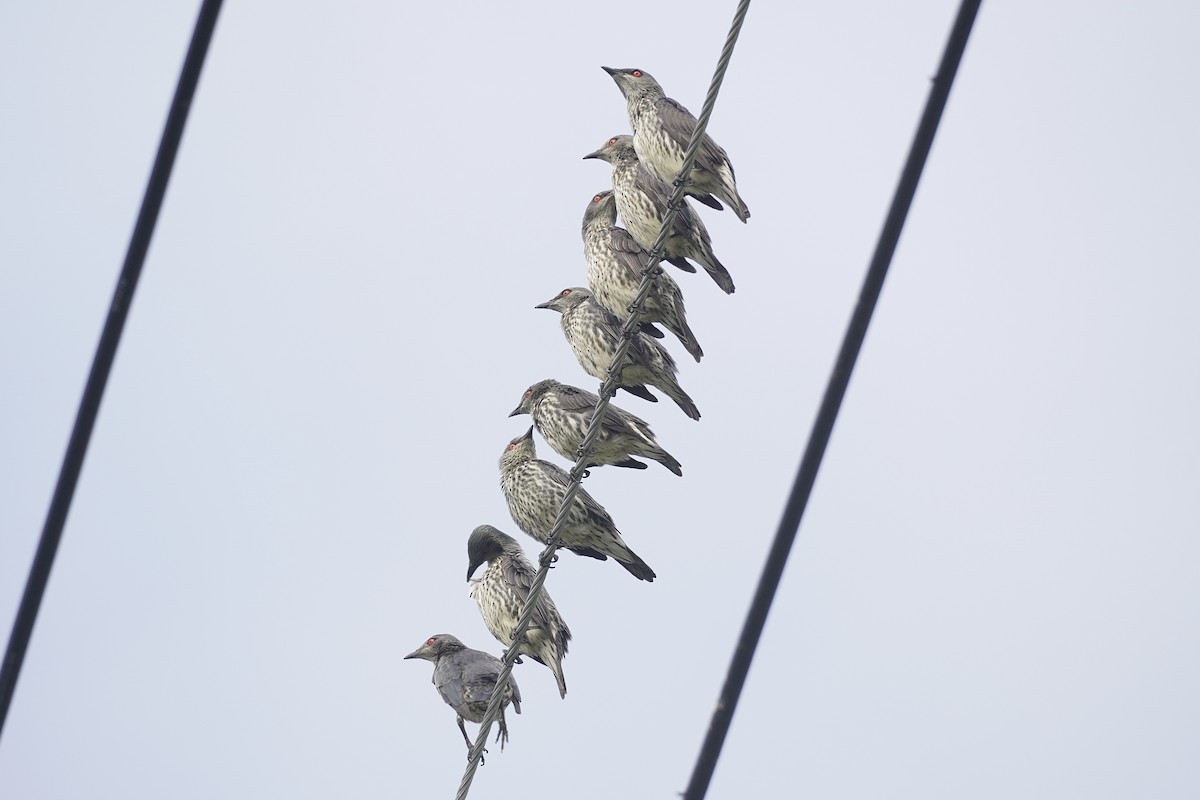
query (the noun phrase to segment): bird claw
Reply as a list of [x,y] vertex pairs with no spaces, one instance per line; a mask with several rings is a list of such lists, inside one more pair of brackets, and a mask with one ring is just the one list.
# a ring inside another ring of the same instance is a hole
[[540,564],[544,567],[551,567],[559,558],[557,554],[554,550],[547,548],[539,557]]

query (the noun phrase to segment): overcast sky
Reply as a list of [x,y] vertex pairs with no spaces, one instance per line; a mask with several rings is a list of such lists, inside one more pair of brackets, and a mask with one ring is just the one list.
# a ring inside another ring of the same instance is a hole
[[[466,591],[466,536],[487,521],[539,551],[508,517],[495,461],[528,420],[506,418],[528,384],[550,377],[594,390],[541,301],[585,280],[579,224],[591,194],[609,185],[608,165],[580,157],[629,127],[619,90],[599,66],[641,66],[698,113],[735,2],[562,3],[230,2],[224,8],[0,748],[0,798],[451,798],[466,760],[453,715],[430,685],[431,665],[401,658],[435,632],[499,654]],[[1196,232],[1200,211],[1200,9],[1188,2],[985,2],[711,789],[711,798],[1193,798],[1200,795],[1200,330]],[[596,469],[585,484],[660,578],[646,585],[612,564],[565,555],[546,584],[576,636],[564,666],[570,693],[560,701],[550,671],[530,661],[516,671],[526,702],[504,753],[493,747],[472,798],[671,798],[686,785],[748,603],[957,6],[952,2],[754,3],[709,128],[734,162],[752,220],[700,209],[738,293],[676,271],[705,360],[697,365],[668,340],[702,420],[625,395],[617,403],[648,420],[685,472]],[[0,622],[5,633],[15,611],[196,14],[196,3],[49,1],[0,5],[0,469]]]

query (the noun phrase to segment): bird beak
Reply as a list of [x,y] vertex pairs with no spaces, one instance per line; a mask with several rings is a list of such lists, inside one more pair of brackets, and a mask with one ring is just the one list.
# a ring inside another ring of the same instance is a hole
[[524,413],[519,405],[507,416],[511,417],[516,416]]
[[526,439],[532,440],[533,436],[534,427],[532,424],[523,438]]
[[601,152],[600,150],[596,150],[582,157],[584,160],[591,159],[597,159],[601,158],[600,154]]
[[614,76],[617,71],[616,69],[605,66],[600,67],[610,76]]
[[483,561],[477,561],[469,564],[469,567],[466,578],[467,582],[470,582],[474,573],[479,567]]
[[553,305],[558,298],[556,297],[552,299],[534,306],[535,309],[553,309]]
[[423,652],[425,648],[424,645],[409,654],[403,657],[405,660],[412,659],[416,659],[423,658]]

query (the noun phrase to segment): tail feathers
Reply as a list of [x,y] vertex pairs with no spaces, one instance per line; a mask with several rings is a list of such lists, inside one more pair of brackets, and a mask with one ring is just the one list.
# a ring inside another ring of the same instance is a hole
[[697,406],[687,393],[680,387],[678,383],[672,380],[671,382],[657,387],[665,393],[693,420],[699,420],[701,416]]
[[726,294],[733,294],[735,290],[731,275],[709,248],[706,253],[698,253],[696,260],[700,262],[710,276]]
[[556,657],[551,664],[548,665],[553,673],[557,683],[561,699],[565,699],[567,690],[560,657]]
[[658,452],[649,456],[676,475],[682,477],[682,471],[681,464],[665,450],[659,448]]
[[673,320],[673,324],[667,326],[683,345],[687,352],[699,363],[704,354],[703,350],[696,339],[694,334],[687,324],[686,320],[681,317]]
[[604,553],[594,549],[585,547],[571,547],[569,546],[565,548],[578,555],[593,558],[599,560],[607,560],[608,556]]
[[643,385],[620,386],[620,388],[630,394],[651,402],[658,402],[658,398],[654,395]]
[[655,572],[639,557],[631,550],[625,548],[625,554],[619,556],[614,553],[614,558],[629,572],[635,577],[648,582],[652,582],[657,577]]

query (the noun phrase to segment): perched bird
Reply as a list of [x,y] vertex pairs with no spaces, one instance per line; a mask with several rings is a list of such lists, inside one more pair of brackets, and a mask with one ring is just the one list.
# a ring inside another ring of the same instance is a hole
[[[613,78],[626,100],[630,123],[634,131],[633,144],[639,158],[651,173],[668,184],[673,182],[682,167],[685,152],[698,120],[681,104],[665,95],[661,86],[651,75],[638,68],[601,68]],[[705,132],[684,189],[704,203],[703,196],[715,195],[727,203],[744,224],[751,214],[737,191],[735,173],[726,152]]]
[[[585,212],[582,228],[588,283],[597,301],[620,320],[624,321],[640,287],[642,272],[649,259],[649,253],[637,243],[626,229],[615,226],[616,202],[612,191],[606,190],[594,195]],[[643,305],[642,320],[660,323],[675,335],[698,363],[704,353],[687,323],[682,294],[677,283],[669,276],[660,271],[653,279],[652,287]]]
[[[472,582],[471,596],[477,603],[487,629],[504,645],[509,647],[537,570],[525,557],[521,547],[514,538],[489,525],[481,525],[474,530],[468,540],[467,548],[469,564],[467,576],[468,583],[480,565],[487,561],[489,565],[481,579]],[[526,630],[519,652],[548,667],[554,675],[560,694],[564,699],[567,690],[561,662],[567,651],[571,633],[548,593],[543,589],[535,606],[530,624]]]
[[[548,379],[534,384],[525,391],[519,405],[508,415],[530,414],[537,429],[556,452],[571,461],[577,460],[577,453],[600,398],[591,392]],[[681,464],[658,444],[648,424],[643,420],[609,403],[606,409],[587,466],[611,465],[645,470],[646,465],[632,457],[640,456],[657,461],[676,475],[682,475]]]
[[[433,682],[443,700],[456,711],[458,725],[470,754],[472,744],[465,730],[464,719],[482,724],[503,665],[501,661],[488,653],[468,648],[457,638],[448,634],[438,634],[427,639],[423,645],[403,658],[408,659],[423,659],[434,663]],[[510,703],[519,715],[521,696],[515,680],[510,676],[499,718],[499,731],[496,741],[500,741],[502,750],[509,737],[503,708]]]
[[[510,441],[499,461],[501,484],[511,515],[520,529],[538,541],[546,543],[570,481],[568,473],[552,463],[536,459],[532,425],[526,434]],[[611,556],[639,580],[654,581],[656,573],[626,545],[607,511],[581,487],[568,510],[560,542],[561,546],[579,555],[604,560]]]
[[[589,290],[581,287],[572,287],[563,290],[552,299],[536,306],[557,311],[562,314],[560,325],[579,363],[587,373],[602,380],[606,377],[620,341],[621,322],[596,301]],[[621,388],[641,396],[647,395],[646,384],[659,389],[669,396],[690,418],[698,420],[701,414],[691,398],[683,391],[675,377],[677,368],[673,358],[660,344],[640,333],[634,333],[628,351],[628,357],[618,377]]]
[[[642,165],[634,150],[632,137],[624,135],[610,138],[599,150],[585,155],[584,159],[598,158],[612,164],[612,182],[617,208],[629,232],[638,244],[649,250],[653,246],[668,210],[671,188]],[[736,290],[729,272],[714,254],[707,228],[683,198],[664,246],[668,259],[686,258],[699,263],[724,292],[731,294]]]

